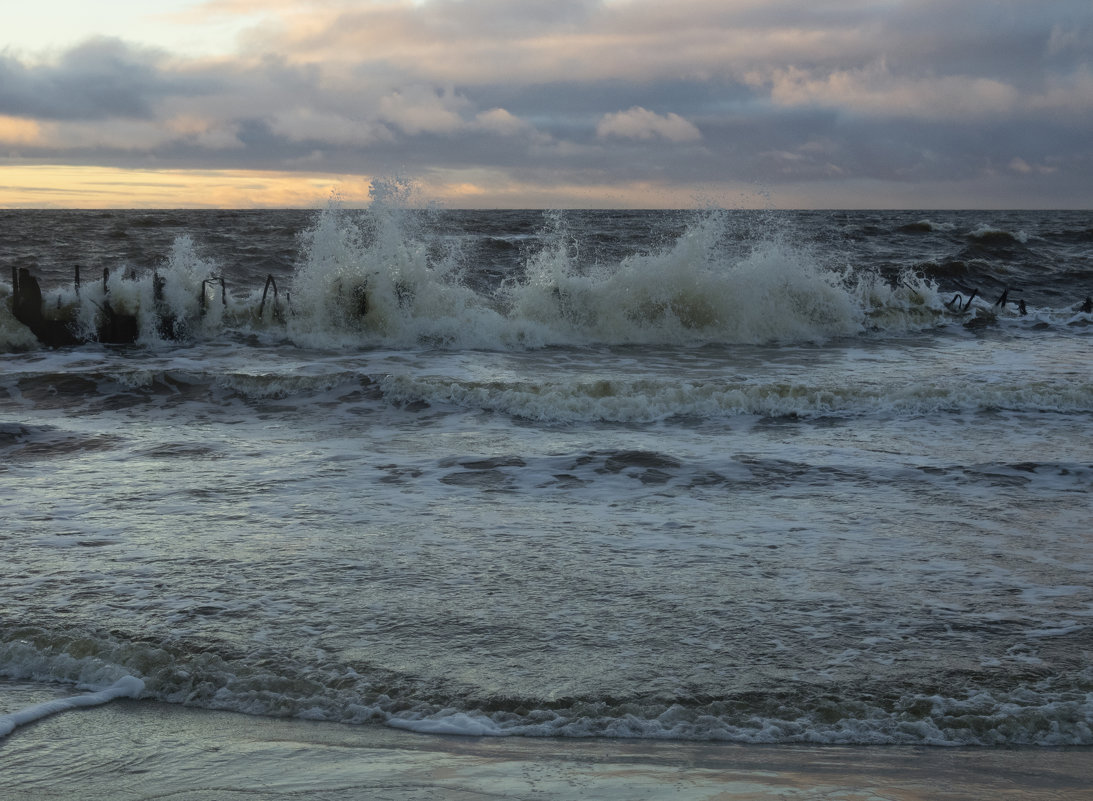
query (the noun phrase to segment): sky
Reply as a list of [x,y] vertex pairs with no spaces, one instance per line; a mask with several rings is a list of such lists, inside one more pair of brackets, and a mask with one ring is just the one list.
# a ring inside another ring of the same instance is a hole
[[0,35],[0,208],[318,207],[335,197],[345,205],[366,205],[373,178],[410,178],[422,200],[453,208],[686,208],[710,206],[796,208],[1093,208],[1093,0],[371,0],[0,0],[5,7]]

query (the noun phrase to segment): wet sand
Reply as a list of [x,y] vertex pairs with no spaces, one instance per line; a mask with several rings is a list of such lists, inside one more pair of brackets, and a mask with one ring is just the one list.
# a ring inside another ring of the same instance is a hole
[[[414,734],[378,726],[347,726],[295,720],[279,720],[120,699],[103,706],[60,713],[19,728],[0,742],[0,797],[30,801],[79,798],[83,801],[187,801],[408,799],[704,799],[838,799],[842,801],[985,799],[1088,799],[1093,782],[1093,749],[958,749],[915,747],[765,746],[640,741],[446,737]],[[25,687],[0,687],[0,713],[50,698]]]

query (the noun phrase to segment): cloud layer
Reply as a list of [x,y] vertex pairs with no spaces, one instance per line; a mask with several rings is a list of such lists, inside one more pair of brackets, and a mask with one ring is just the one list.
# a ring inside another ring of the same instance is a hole
[[1030,3],[1023,0],[839,0],[810,4],[780,0],[613,0],[436,0],[397,2],[209,0],[178,21],[180,25],[246,24],[235,51],[211,58],[168,52],[118,38],[91,37],[47,58],[0,51],[0,164],[97,166],[126,169],[237,170],[354,176],[406,172],[478,205],[524,205],[539,198],[569,205],[674,205],[750,187],[768,190],[779,205],[944,206],[949,205],[1090,206],[1093,157],[1093,5],[1087,0]]

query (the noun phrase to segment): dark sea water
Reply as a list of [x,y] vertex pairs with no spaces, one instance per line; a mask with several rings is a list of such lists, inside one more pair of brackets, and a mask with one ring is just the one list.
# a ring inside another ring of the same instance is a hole
[[[1081,305],[1093,291],[1093,217],[1087,212],[542,212],[410,210],[379,200],[367,211],[0,211],[0,678],[210,708],[442,733],[780,742],[1007,746],[1093,744],[1093,318]],[[46,348],[12,314],[11,267],[27,267],[41,281],[47,313],[65,321],[85,344]],[[93,341],[105,306],[137,319],[137,342],[110,346]]]

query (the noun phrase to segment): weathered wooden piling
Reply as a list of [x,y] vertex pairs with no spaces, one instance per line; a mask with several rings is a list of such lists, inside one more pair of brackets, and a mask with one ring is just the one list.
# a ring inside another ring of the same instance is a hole
[[37,280],[27,268],[12,267],[12,308],[13,316],[30,330],[40,342],[51,347],[56,347],[76,344],[80,341],[74,333],[74,320],[70,321],[45,317],[42,292]]

